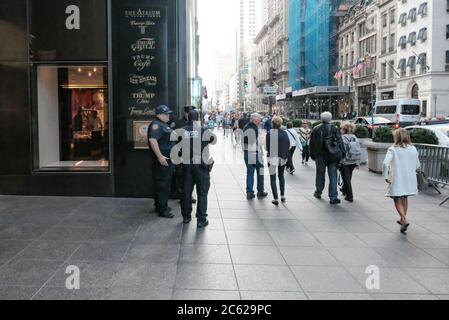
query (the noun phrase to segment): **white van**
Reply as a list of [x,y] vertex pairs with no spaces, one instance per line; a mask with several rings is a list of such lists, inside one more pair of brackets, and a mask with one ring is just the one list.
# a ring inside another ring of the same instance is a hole
[[417,99],[399,99],[397,100],[388,100],[378,101],[375,106],[374,113],[374,117],[383,117],[395,123],[398,123],[402,126],[413,125],[419,122],[421,118],[421,101]]

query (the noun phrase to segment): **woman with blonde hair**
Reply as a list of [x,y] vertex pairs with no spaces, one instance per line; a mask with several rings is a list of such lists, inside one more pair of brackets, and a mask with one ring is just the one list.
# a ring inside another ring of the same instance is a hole
[[279,180],[281,197],[282,202],[286,202],[285,193],[285,176],[284,176],[289,154],[290,146],[290,140],[286,131],[281,129],[283,122],[282,118],[275,116],[272,120],[272,129],[267,133],[266,140],[266,145],[268,162],[271,185],[271,187],[274,199],[272,203],[277,206],[279,205],[279,197],[276,180],[277,176]]
[[410,225],[407,219],[408,206],[409,206],[408,197],[418,195],[417,172],[421,166],[417,149],[412,145],[410,135],[404,128],[393,131],[394,145],[389,149],[383,165],[383,174],[385,179],[389,186],[388,190],[387,197],[391,197],[394,201],[396,209],[401,218],[398,222],[401,226],[401,232],[405,234]]
[[344,196],[346,201],[353,202],[354,200],[352,185],[352,178],[354,170],[360,165],[361,157],[361,149],[360,142],[354,134],[356,127],[353,123],[345,122],[341,124],[340,132],[341,130],[343,144],[345,152],[345,156],[341,163],[339,167],[341,175],[343,181],[343,185],[341,189],[340,189]]

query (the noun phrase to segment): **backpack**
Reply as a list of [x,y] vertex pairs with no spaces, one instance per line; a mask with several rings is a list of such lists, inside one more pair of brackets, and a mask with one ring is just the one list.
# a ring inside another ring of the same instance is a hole
[[359,142],[356,137],[351,137],[348,144],[347,144],[345,156],[345,160],[349,162],[354,162],[361,161],[362,153],[361,147]]
[[339,162],[343,159],[344,155],[343,151],[337,138],[336,135],[332,134],[332,128],[330,125],[330,129],[326,132],[328,132],[324,138],[323,141],[326,158],[328,161],[333,163],[335,162]]

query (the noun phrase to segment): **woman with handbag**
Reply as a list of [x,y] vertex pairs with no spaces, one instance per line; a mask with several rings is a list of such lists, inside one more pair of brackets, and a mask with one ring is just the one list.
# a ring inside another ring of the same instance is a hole
[[410,196],[414,196],[418,194],[417,172],[421,166],[417,149],[412,145],[410,135],[404,128],[393,131],[394,145],[389,149],[383,165],[383,174],[386,181],[389,186],[386,197],[391,197],[394,201],[396,209],[401,218],[398,222],[401,226],[401,232],[405,234],[410,225],[407,220],[407,216],[409,204],[408,199]]
[[290,144],[290,140],[286,131],[281,128],[283,121],[280,117],[275,116],[272,120],[273,129],[268,132],[266,136],[266,146],[269,170],[272,191],[274,200],[272,202],[275,206],[279,206],[279,195],[278,193],[276,179],[279,179],[281,198],[282,203],[286,202],[285,191],[285,178],[284,174],[288,159]]
[[354,198],[352,184],[352,178],[354,170],[360,166],[361,154],[361,148],[360,143],[357,138],[353,133],[357,127],[353,123],[347,122],[341,123],[341,129],[342,139],[345,151],[345,156],[342,160],[339,167],[343,184],[340,190],[343,194],[345,196],[345,200],[349,202],[354,202]]
[[302,146],[302,164],[308,164],[310,157],[310,142],[311,134],[312,130],[310,128],[310,124],[306,122],[305,122],[301,128],[299,130],[299,135]]

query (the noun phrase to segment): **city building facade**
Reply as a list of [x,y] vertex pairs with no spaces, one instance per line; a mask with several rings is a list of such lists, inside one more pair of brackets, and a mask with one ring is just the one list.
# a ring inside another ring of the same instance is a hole
[[[266,21],[257,35],[254,41],[255,45],[255,49],[254,53],[256,68],[255,82],[258,88],[256,96],[256,110],[263,112],[269,112],[269,107],[266,98],[263,93],[263,87],[273,85],[278,87],[278,94],[284,93],[289,84],[289,53],[288,42],[289,36],[288,32],[289,28],[289,0],[268,0],[265,7],[266,13],[265,12]],[[273,111],[279,111],[282,107],[282,102],[274,106]],[[273,99],[272,103],[275,104],[277,100]]]
[[398,30],[397,65],[399,76],[397,83],[398,98],[418,98],[422,100],[423,111],[427,117],[449,116],[449,3],[445,1],[410,1],[400,0],[398,4]]
[[338,11],[343,0],[325,0],[321,1],[309,0],[290,0],[289,5],[290,10],[289,37],[289,86],[296,90],[303,89],[308,87],[332,85],[334,82],[333,76],[337,69],[336,64],[337,50],[336,52],[338,20]]
[[144,0],[79,0],[75,2],[68,0],[1,0],[0,5],[0,37],[2,44],[0,56],[0,148],[3,154],[0,158],[0,194],[71,196],[132,197],[150,197],[154,194],[153,173],[149,157],[147,131],[155,117],[155,107],[163,104],[171,106],[175,116],[179,116],[184,106],[191,103],[189,80],[196,77],[196,53],[188,54],[189,44],[194,47],[198,42],[195,30],[187,30],[195,27],[194,7],[188,8],[192,3],[184,0],[157,0],[149,2]]

